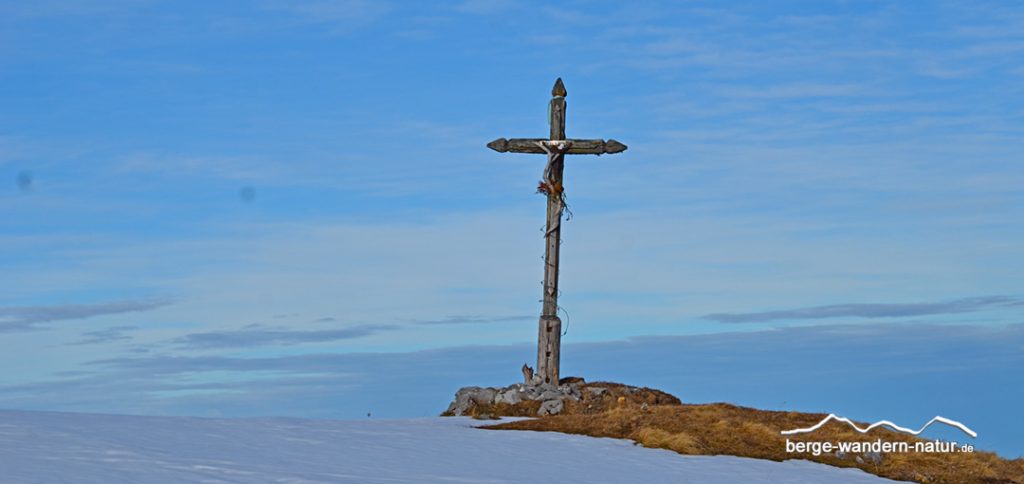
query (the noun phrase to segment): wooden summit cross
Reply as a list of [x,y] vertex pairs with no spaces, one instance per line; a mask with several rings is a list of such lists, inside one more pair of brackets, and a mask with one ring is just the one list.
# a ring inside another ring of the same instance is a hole
[[542,313],[539,320],[537,367],[536,376],[525,364],[523,370],[527,383],[551,383],[557,385],[559,378],[561,322],[557,314],[560,231],[560,224],[565,205],[563,182],[564,154],[593,154],[597,155],[619,153],[628,148],[616,140],[586,139],[565,139],[566,93],[562,80],[558,77],[552,90],[552,98],[549,103],[550,139],[530,138],[497,139],[487,144],[490,149],[500,152],[547,154],[547,163],[537,190],[547,196],[547,211],[544,284]]

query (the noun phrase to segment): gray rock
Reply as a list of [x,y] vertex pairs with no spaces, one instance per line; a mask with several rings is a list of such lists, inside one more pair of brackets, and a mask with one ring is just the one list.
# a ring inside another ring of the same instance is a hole
[[836,458],[841,459],[841,460],[846,458],[846,453],[842,451],[836,451],[835,454],[834,454]]
[[455,395],[455,399],[448,408],[448,411],[454,415],[459,416],[467,414],[471,407],[475,405],[475,394],[482,389],[479,387],[465,387],[458,390]]
[[474,402],[481,405],[485,405],[493,403],[497,394],[497,390],[493,388],[481,388],[472,394],[472,398]]
[[607,388],[601,387],[588,387],[587,390],[593,397],[598,397],[602,395],[608,391]]
[[562,385],[559,389],[563,394],[572,399],[578,402],[581,398],[580,388],[579,384],[570,384],[568,385]]
[[566,396],[560,392],[553,390],[548,390],[539,395],[538,400],[545,401],[557,399],[561,399]]
[[538,416],[555,415],[560,414],[564,407],[563,401],[559,399],[554,400],[548,400],[543,402],[537,414]]
[[523,393],[523,398],[533,400],[537,399],[541,392],[540,387],[535,385],[525,386]]
[[498,392],[495,388],[483,388],[474,386],[461,388],[456,392],[454,401],[448,407],[447,412],[457,416],[467,415],[473,407],[480,405],[489,405],[495,402]]
[[497,394],[495,398],[495,403],[503,403],[511,405],[515,405],[523,400],[522,395],[521,397],[520,392],[514,389],[507,389]]
[[867,452],[863,454],[863,455],[866,460],[873,463],[876,466],[882,464],[883,457],[881,453],[877,452]]
[[[553,415],[563,412],[566,400],[581,401],[584,393],[590,398],[601,399],[613,393],[608,387],[587,387],[585,392],[582,382],[569,381],[559,385],[547,383],[541,384],[527,384],[519,383],[500,388],[471,386],[462,388],[457,391],[454,399],[447,408],[446,414],[462,416],[481,411],[481,407],[502,403],[510,405],[516,405],[526,400],[543,402],[538,415]],[[866,453],[863,457],[856,456],[862,463],[866,460],[877,463],[881,461],[882,455],[870,455]],[[623,387],[623,391],[631,394],[643,390],[637,387]]]

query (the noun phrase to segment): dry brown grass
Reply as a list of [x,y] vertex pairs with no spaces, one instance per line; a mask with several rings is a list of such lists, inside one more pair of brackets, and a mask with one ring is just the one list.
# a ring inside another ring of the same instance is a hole
[[[1024,459],[1008,460],[989,452],[925,453],[885,453],[879,465],[864,456],[858,463],[855,455],[839,457],[834,454],[819,455],[786,453],[786,437],[780,434],[781,430],[812,426],[824,418],[824,414],[766,411],[720,403],[708,404],[645,405],[624,401],[597,412],[582,412],[578,407],[562,415],[502,424],[486,428],[518,430],[552,431],[593,436],[631,439],[646,447],[663,448],[690,455],[730,455],[781,461],[797,457],[838,467],[857,467],[867,472],[892,479],[928,483],[1009,483],[1024,484]],[[832,422],[812,433],[787,437],[792,441],[856,441],[873,442],[879,439],[888,442],[923,440],[884,429],[875,429],[869,435],[860,434],[841,423]]]

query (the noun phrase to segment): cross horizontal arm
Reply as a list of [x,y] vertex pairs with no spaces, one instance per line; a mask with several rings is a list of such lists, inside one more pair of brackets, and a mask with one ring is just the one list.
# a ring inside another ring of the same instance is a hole
[[[577,139],[564,140],[570,146],[563,153],[568,154],[594,154],[598,155],[619,153],[626,150],[627,146],[613,139],[608,140],[594,139],[585,140]],[[488,147],[498,152],[531,153],[543,154],[547,152],[539,144],[548,143],[552,140],[537,138],[515,138],[511,139],[499,138],[487,144]]]

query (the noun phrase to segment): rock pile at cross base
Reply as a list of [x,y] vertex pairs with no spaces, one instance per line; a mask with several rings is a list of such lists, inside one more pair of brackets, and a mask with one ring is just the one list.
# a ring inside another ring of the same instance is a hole
[[673,395],[653,389],[608,382],[586,383],[582,378],[571,377],[560,379],[559,385],[547,384],[526,385],[521,383],[499,388],[491,387],[465,387],[458,390],[453,401],[441,416],[470,416],[480,418],[494,418],[503,416],[541,417],[551,415],[600,413],[620,406],[680,405],[681,401]]

